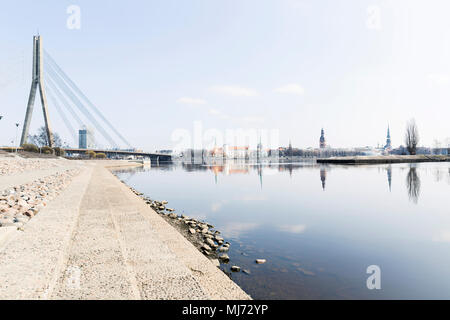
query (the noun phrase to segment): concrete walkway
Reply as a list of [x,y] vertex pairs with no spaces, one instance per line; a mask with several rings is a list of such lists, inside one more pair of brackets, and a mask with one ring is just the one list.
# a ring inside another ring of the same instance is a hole
[[52,202],[25,226],[25,231],[17,231],[0,248],[0,299],[249,299],[250,297],[207,259],[189,242],[100,164],[86,168],[59,197]]
[[92,167],[87,167],[81,174],[74,178],[71,184],[55,199],[44,209],[24,226],[24,231],[15,230],[14,233],[10,233],[8,238],[3,240],[0,249],[0,299],[42,299],[46,298],[63,266],[64,255],[77,219],[81,202],[91,177]]

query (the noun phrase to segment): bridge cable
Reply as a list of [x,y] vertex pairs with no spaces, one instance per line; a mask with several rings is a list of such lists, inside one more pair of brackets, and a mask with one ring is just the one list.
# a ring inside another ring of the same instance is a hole
[[59,74],[72,88],[81,98],[83,98],[92,109],[108,126],[129,148],[132,148],[131,144],[119,133],[116,129],[103,115],[98,109],[84,94],[78,87],[67,75],[59,66],[56,62],[50,55],[49,53],[44,50],[45,57],[46,57]]
[[58,87],[62,90],[72,103],[78,110],[82,112],[87,119],[89,121],[93,124],[95,128],[99,130],[101,134],[105,139],[109,141],[109,142],[113,148],[117,148],[117,144],[112,138],[97,121],[89,111],[64,82],[63,80],[59,78],[57,74],[52,70],[50,66],[46,66],[49,71],[50,79],[54,81]]
[[118,146],[112,138],[104,129],[92,115],[89,111],[73,92],[71,90],[67,85],[60,77],[52,68],[50,64],[46,64],[46,70],[48,70],[48,73],[51,78],[72,102],[86,117],[95,127],[95,128],[99,130],[102,135],[111,143],[112,147],[117,148]]
[[81,119],[76,112],[75,112],[70,104],[64,96],[57,87],[56,85],[50,77],[48,77],[45,79],[48,86],[54,93],[55,93],[58,98],[69,112],[70,112],[72,116],[77,122],[79,126],[80,127],[81,127],[85,126],[84,122]]
[[[48,84],[48,88],[55,93],[59,100],[76,120],[80,128],[86,127],[85,123],[84,122],[78,115],[74,110],[71,105],[60,91],[56,85],[50,77],[47,77],[45,80],[46,84]],[[77,134],[77,130],[73,130],[75,134],[75,145],[77,145],[78,141]],[[95,143],[96,145],[96,141],[95,137],[92,137],[94,145]]]
[[76,132],[72,126],[69,121],[58,102],[54,95],[53,96],[52,90],[48,90],[47,93],[50,98],[50,99],[58,112],[66,127],[74,139],[75,145],[77,142],[77,137]]

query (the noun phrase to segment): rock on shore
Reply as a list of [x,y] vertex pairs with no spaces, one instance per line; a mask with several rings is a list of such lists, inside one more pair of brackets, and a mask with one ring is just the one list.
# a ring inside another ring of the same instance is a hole
[[[157,213],[161,215],[164,219],[174,227],[194,245],[201,252],[206,256],[218,267],[222,264],[229,264],[230,258],[227,253],[230,248],[230,242],[225,242],[224,238],[220,236],[221,232],[217,230],[214,230],[214,226],[204,221],[192,218],[183,214],[177,214],[175,209],[167,207],[168,201],[160,201],[151,199],[143,194],[143,193],[127,185],[127,186],[132,192],[138,196]],[[240,272],[241,268],[238,266],[231,266],[230,268],[231,272]],[[265,259],[258,259],[256,263],[265,263]],[[243,272],[249,276],[250,272],[248,269]],[[223,269],[221,270],[231,277],[231,274]],[[126,181],[120,180],[122,183],[126,184]]]
[[0,192],[0,227],[13,226],[21,227],[33,217],[37,214],[69,184],[74,176],[79,173],[79,170],[73,169],[42,178],[31,183],[7,189]]

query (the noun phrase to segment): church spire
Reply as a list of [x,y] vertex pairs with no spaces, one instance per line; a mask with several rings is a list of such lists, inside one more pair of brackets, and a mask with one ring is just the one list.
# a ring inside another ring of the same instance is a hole
[[322,127],[321,132],[320,141],[319,145],[321,149],[326,148],[326,140],[324,134],[324,130]]
[[391,141],[390,128],[389,123],[388,126],[387,133],[386,144],[384,148],[385,149],[389,150],[392,149]]

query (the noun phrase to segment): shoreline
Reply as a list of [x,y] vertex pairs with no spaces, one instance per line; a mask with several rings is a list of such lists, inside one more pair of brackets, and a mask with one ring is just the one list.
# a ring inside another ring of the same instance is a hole
[[[118,178],[114,172],[114,168],[119,169],[130,165],[118,166],[114,165],[105,167],[119,184],[139,200],[140,206],[153,213],[152,219],[158,227],[157,228],[161,237],[166,237],[171,241],[165,243],[189,266],[195,277],[201,277],[200,281],[212,291],[216,295],[215,299],[229,299],[233,300],[252,299],[249,295],[224,272],[219,267],[218,263],[220,258],[212,253],[206,254],[202,248],[199,241],[193,241],[194,237],[189,237],[189,228],[185,222],[195,220],[188,217],[181,218],[172,211],[167,211],[167,215],[160,213],[147,202],[151,201],[142,193],[129,186]],[[213,233],[214,226],[204,222],[198,221],[199,226],[202,224],[207,226],[209,232]],[[165,201],[156,201],[167,209],[166,206],[169,203]],[[225,292],[234,292],[231,296],[223,297]],[[135,163],[132,165],[136,167],[140,167],[143,165]],[[194,235],[204,235],[205,233],[197,233]],[[224,245],[227,243],[222,239]],[[176,242],[174,236],[178,239]],[[229,261],[229,259],[220,261]],[[174,215],[178,216],[175,219]]]
[[[237,273],[242,272],[249,275],[249,271],[238,266],[230,263],[231,260],[228,253],[231,248],[231,243],[222,237],[220,231],[207,221],[190,217],[183,214],[177,214],[175,209],[167,207],[170,201],[162,200],[154,200],[147,196],[143,193],[129,185],[118,177],[115,171],[125,167],[115,167],[108,167],[116,178],[127,188],[137,196],[156,213],[161,217],[181,235],[188,241],[217,268],[226,275],[229,279],[235,283],[231,276],[232,273]],[[229,270],[222,269],[221,266],[229,265]]]
[[321,158],[316,160],[317,163],[326,164],[352,164],[356,165],[361,164],[381,164],[404,163],[411,163],[434,162],[450,162],[450,156],[440,155],[413,155],[415,156],[407,155],[391,155],[387,156],[367,156],[345,157]]
[[[216,266],[219,267],[221,263],[228,264],[229,260],[230,260],[227,254],[231,244],[219,235],[222,233],[212,225],[206,221],[192,218],[183,214],[179,215],[175,212],[175,209],[167,208],[168,201],[163,200],[161,201],[151,199],[139,191],[130,186],[116,176],[124,185],[140,198],[167,222],[189,241]],[[210,238],[210,242],[206,240]]]
[[[0,242],[0,280],[4,285],[0,290],[0,299],[120,299],[207,300],[211,299],[240,300],[252,299],[245,292],[184,236],[182,232],[159,214],[117,178],[113,173],[114,168],[137,167],[142,165],[125,161],[94,161],[79,161],[80,171],[69,185],[35,216],[22,226],[13,230],[8,226]],[[82,286],[75,291],[67,285],[74,267],[78,272]],[[26,172],[31,184],[40,169],[32,168]],[[73,162],[58,159],[63,167]],[[0,179],[12,177],[1,175]],[[108,289],[103,286],[109,282]]]

